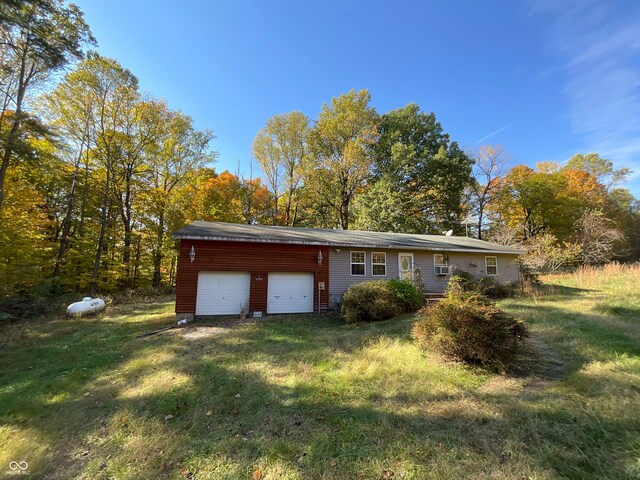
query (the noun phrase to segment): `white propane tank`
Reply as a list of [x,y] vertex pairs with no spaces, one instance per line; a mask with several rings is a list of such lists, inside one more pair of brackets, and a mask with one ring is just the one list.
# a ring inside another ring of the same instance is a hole
[[105,303],[103,299],[99,298],[84,297],[81,301],[73,303],[69,305],[66,312],[68,316],[80,316],[101,311],[105,309]]

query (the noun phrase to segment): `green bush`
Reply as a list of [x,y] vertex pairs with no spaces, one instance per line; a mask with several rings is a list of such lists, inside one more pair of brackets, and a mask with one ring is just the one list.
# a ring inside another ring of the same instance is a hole
[[401,309],[399,305],[395,291],[389,286],[388,282],[380,281],[369,281],[352,285],[345,293],[342,300],[341,308],[341,312],[347,322],[352,323],[381,320],[390,318],[400,313]]
[[424,302],[424,296],[410,280],[391,279],[388,282],[389,287],[395,292],[400,308],[405,312],[415,312],[423,306]]
[[412,333],[419,344],[424,347],[433,347],[448,357],[476,365],[480,365],[492,371],[504,371],[514,364],[520,345],[528,333],[524,323],[508,315],[485,297],[477,293],[458,290],[451,290],[444,299],[420,311],[421,318],[414,326]]

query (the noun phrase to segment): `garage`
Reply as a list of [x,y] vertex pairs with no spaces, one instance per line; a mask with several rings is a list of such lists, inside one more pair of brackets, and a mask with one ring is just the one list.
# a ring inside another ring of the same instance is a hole
[[198,277],[196,305],[196,310],[195,315],[232,315],[239,314],[243,307],[248,308],[250,296],[250,274],[247,272],[199,272]]
[[267,313],[271,314],[282,313],[312,313],[314,304],[314,273],[269,273],[268,278],[268,290]]

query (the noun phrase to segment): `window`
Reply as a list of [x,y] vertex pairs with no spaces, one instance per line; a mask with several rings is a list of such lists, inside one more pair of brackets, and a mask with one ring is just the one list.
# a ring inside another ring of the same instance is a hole
[[495,256],[486,256],[485,259],[485,267],[486,275],[497,275],[498,273],[497,261],[497,257]]
[[365,252],[355,251],[350,252],[351,256],[351,275],[365,275]]
[[448,259],[446,255],[442,254],[434,254],[434,274],[439,275],[445,275],[449,273],[448,263]]
[[382,252],[372,252],[372,276],[386,276],[386,253]]

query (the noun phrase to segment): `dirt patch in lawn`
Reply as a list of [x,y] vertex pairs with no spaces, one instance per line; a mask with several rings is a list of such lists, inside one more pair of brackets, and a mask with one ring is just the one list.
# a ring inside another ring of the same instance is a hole
[[240,325],[253,324],[259,321],[264,321],[264,319],[249,318],[241,319],[235,316],[221,317],[214,320],[198,320],[192,323],[187,324],[187,326],[178,330],[183,339],[189,341],[198,340],[220,335],[227,333]]
[[221,335],[227,333],[230,329],[230,327],[211,326],[195,326],[189,327],[179,330],[182,332],[182,339],[188,341],[194,341],[209,338],[215,336]]

